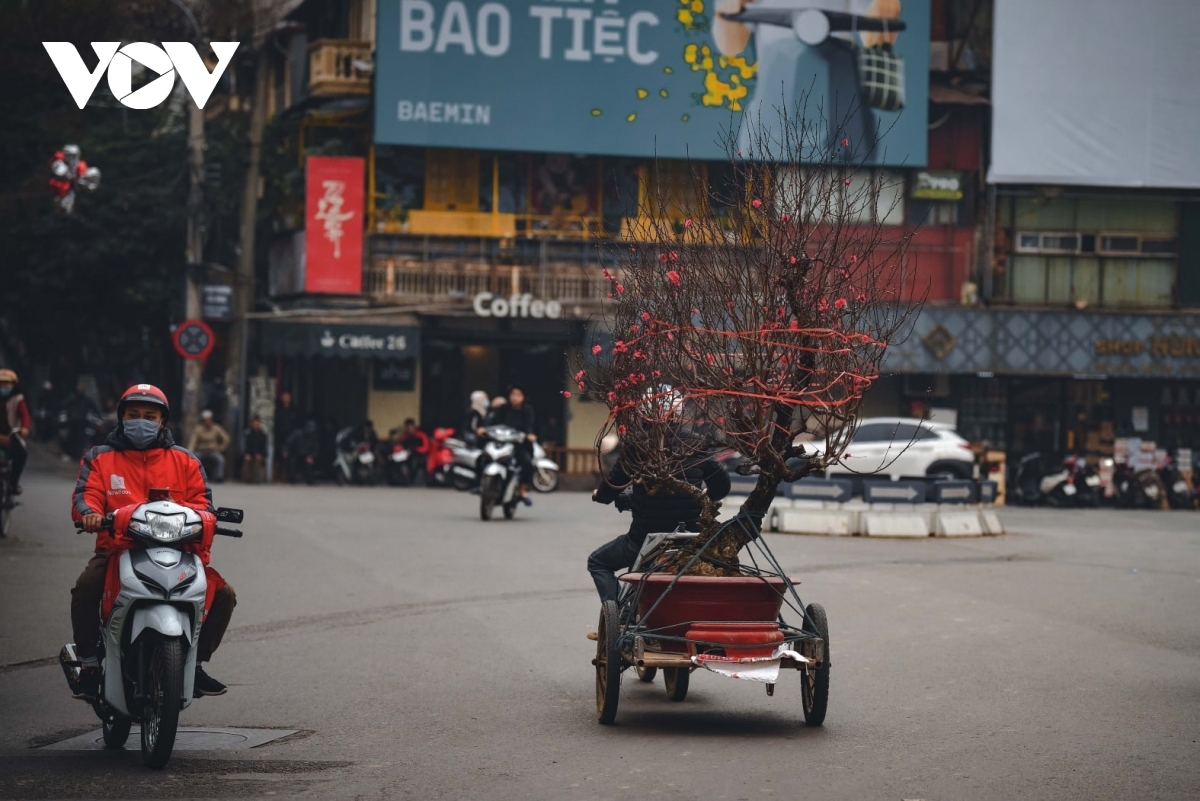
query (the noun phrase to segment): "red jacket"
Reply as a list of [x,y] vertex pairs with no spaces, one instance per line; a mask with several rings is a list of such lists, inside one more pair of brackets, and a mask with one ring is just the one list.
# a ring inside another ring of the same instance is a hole
[[[163,445],[140,451],[132,448],[114,431],[103,445],[92,448],[82,459],[76,487],[72,499],[72,518],[77,521],[88,513],[107,514],[121,508],[148,502],[150,489],[168,489],[173,502],[207,513],[213,512],[211,491],[204,478],[199,461],[190,451],[174,445],[169,433],[165,431]],[[113,532],[103,530],[97,533],[96,551],[114,551],[129,548],[128,539],[115,537]],[[208,564],[211,545],[211,533],[189,545],[188,550],[201,556],[203,563]],[[206,532],[212,529],[212,525],[205,525]]]

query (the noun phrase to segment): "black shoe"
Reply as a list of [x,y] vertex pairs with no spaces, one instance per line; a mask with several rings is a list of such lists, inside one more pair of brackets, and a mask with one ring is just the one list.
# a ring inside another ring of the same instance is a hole
[[219,696],[224,694],[228,691],[226,686],[210,676],[203,670],[201,666],[197,665],[195,676],[193,697],[198,698],[209,696]]
[[520,499],[523,504],[527,507],[532,507],[533,503],[532,499],[527,495]]
[[100,700],[103,675],[98,667],[85,667],[81,671],[76,683],[76,690],[73,694],[73,698],[92,702]]
[[19,495],[23,493],[23,488],[20,484],[16,484],[13,488],[13,492],[15,495]]

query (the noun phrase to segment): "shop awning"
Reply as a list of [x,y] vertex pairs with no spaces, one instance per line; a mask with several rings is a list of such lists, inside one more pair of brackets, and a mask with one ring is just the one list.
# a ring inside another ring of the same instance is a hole
[[415,325],[397,325],[374,322],[358,322],[342,318],[335,322],[308,320],[302,321],[265,319],[261,321],[261,352],[265,355],[307,355],[388,359],[404,359],[418,356],[420,352],[420,328]]

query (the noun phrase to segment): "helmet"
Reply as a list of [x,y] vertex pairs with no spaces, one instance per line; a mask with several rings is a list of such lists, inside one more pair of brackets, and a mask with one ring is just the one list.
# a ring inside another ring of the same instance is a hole
[[649,387],[645,390],[642,406],[645,413],[664,421],[677,421],[683,416],[685,395],[668,384],[661,384]]
[[0,369],[0,382],[10,382],[15,384],[18,383],[18,376],[15,371],[5,368],[7,369]]
[[161,407],[163,411],[163,423],[169,419],[170,407],[165,393],[157,387],[150,384],[136,384],[125,391],[121,397],[117,407],[117,416],[119,421],[123,419],[126,406],[132,402],[138,402],[155,404]]

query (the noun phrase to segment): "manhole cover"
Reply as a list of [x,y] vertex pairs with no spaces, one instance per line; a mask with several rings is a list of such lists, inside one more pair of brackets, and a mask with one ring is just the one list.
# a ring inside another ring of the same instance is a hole
[[[198,728],[185,727],[178,730],[175,746],[175,751],[244,750],[254,748],[297,733],[299,730],[258,728]],[[102,731],[98,730],[45,746],[46,750],[104,750]],[[126,747],[138,747],[141,729],[134,724]]]

